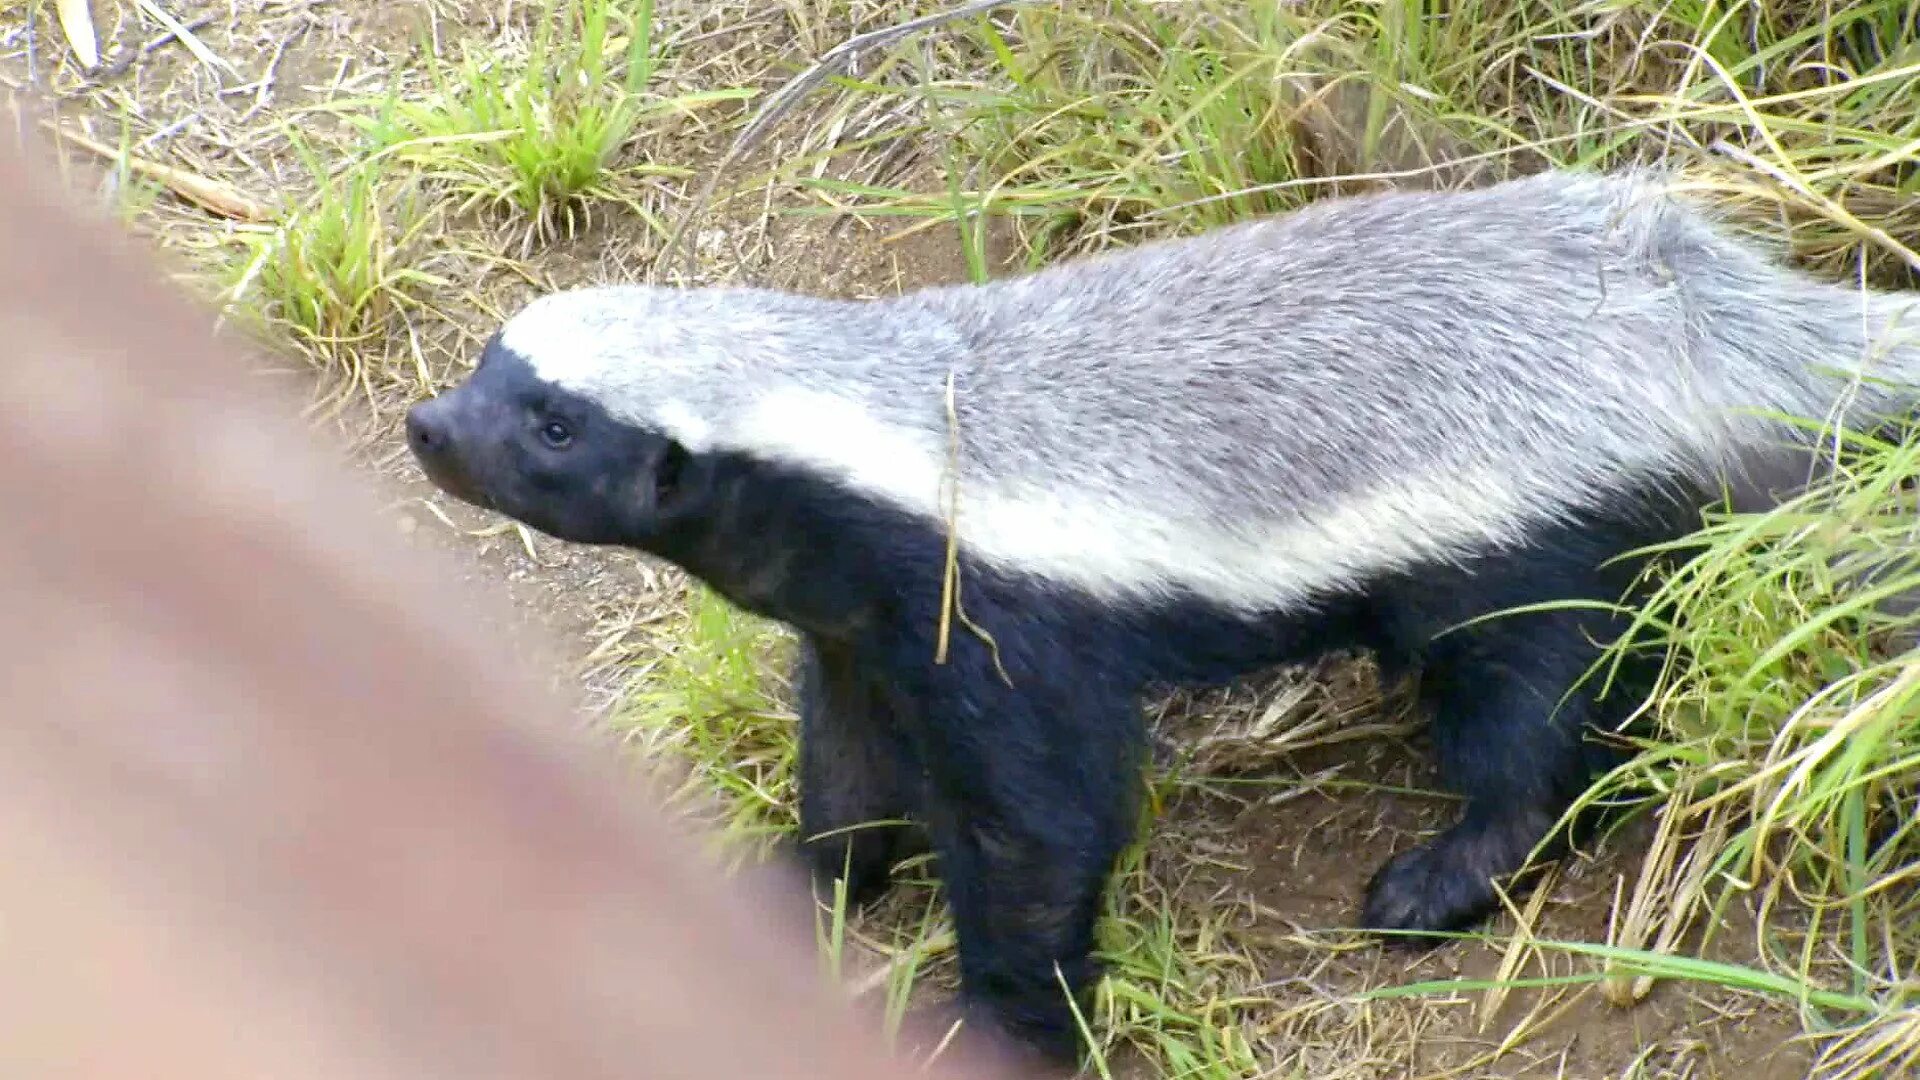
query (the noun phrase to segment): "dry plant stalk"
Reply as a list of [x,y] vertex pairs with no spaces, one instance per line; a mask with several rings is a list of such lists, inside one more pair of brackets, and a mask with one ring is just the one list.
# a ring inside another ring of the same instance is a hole
[[165,186],[179,196],[219,215],[252,224],[268,223],[275,217],[273,209],[226,183],[178,168],[139,157],[64,128],[49,118],[41,122],[59,141],[72,144],[109,160],[124,160],[131,171]]
[[950,457],[946,488],[950,492],[946,555],[943,577],[941,611],[936,644],[935,663],[946,664],[952,619],[957,616],[964,626],[988,644],[996,671],[1010,688],[1012,681],[1002,665],[997,641],[966,614],[959,598],[958,530],[959,498],[959,433],[953,372],[948,373],[945,401],[950,437]]
[[228,62],[216,54],[194,34],[192,29],[152,0],[135,0],[139,7],[163,26],[168,37],[176,39],[198,60],[211,71],[237,74],[237,70]]
[[[1660,825],[1644,857],[1632,893],[1624,908],[1615,903],[1606,940],[1610,945],[1671,956],[1682,936],[1691,928],[1706,898],[1704,892],[1715,852],[1723,848],[1730,834],[1726,813],[1711,810],[1696,835],[1685,835],[1685,821],[1693,816],[1674,807],[1662,811]],[[1602,995],[1614,1006],[1625,1007],[1638,1003],[1653,989],[1654,975],[1612,973],[1601,982]]]

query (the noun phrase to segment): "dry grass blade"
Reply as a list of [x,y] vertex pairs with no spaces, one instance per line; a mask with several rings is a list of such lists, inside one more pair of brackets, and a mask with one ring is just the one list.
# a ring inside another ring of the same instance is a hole
[[[1659,828],[1645,855],[1630,898],[1613,906],[1607,943],[1625,948],[1672,955],[1684,933],[1692,928],[1701,908],[1708,903],[1707,880],[1713,869],[1713,854],[1724,849],[1729,830],[1725,814],[1710,814],[1705,824],[1695,831],[1684,828],[1690,818],[1675,808],[1661,814]],[[1641,1002],[1652,989],[1655,979],[1646,973],[1610,973],[1601,985],[1603,995],[1613,1006],[1624,1007]]]
[[963,625],[982,639],[989,647],[996,671],[1010,688],[1013,684],[1002,663],[997,643],[989,633],[970,619],[960,601],[960,580],[958,559],[959,467],[959,442],[958,419],[954,401],[955,385],[953,372],[948,373],[945,398],[950,437],[949,477],[946,485],[950,494],[948,532],[942,590],[942,604],[938,629],[935,662],[942,665],[947,662],[949,637],[952,617],[957,616]]
[[1495,1018],[1510,995],[1511,985],[1530,958],[1538,962],[1539,952],[1536,945],[1534,930],[1553,890],[1558,869],[1550,868],[1528,898],[1524,909],[1516,909],[1511,899],[1502,893],[1501,903],[1513,917],[1516,924],[1493,980],[1496,985],[1482,998],[1475,1011],[1478,1024],[1483,1031]]
[[1815,1080],[1876,1080],[1880,1078],[1911,1076],[1920,1065],[1920,1011],[1908,1009],[1881,1017],[1848,1030],[1827,1043],[1819,1057],[1812,1075]]
[[274,219],[274,211],[267,205],[218,180],[136,156],[83,135],[67,130],[49,120],[42,122],[60,141],[74,145],[107,159],[118,161],[124,159],[130,171],[161,184],[176,194],[221,216],[249,223],[265,223]]
[[238,73],[232,64],[216,54],[187,26],[161,7],[153,0],[137,0],[139,7],[164,26],[168,34],[177,39],[203,64],[211,70],[234,74]]
[[63,32],[83,66],[89,70],[98,67],[100,60],[97,38],[89,0],[56,0],[56,12]]

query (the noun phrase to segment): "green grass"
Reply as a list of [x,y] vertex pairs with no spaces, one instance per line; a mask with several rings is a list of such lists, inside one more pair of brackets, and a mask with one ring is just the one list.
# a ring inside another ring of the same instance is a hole
[[243,235],[247,249],[228,274],[228,299],[238,310],[259,315],[269,327],[286,334],[329,369],[340,373],[347,385],[371,391],[387,345],[400,315],[420,305],[424,291],[447,282],[424,269],[439,218],[414,185],[395,181],[379,158],[353,158],[335,170],[296,133],[288,137],[309,174],[314,194],[265,235]]
[[[528,43],[523,57],[503,43],[476,48],[462,40],[458,60],[442,59],[423,39],[424,79],[416,84],[397,74],[382,98],[336,98],[294,112],[285,137],[307,173],[310,194],[267,237],[252,242],[225,275],[228,307],[238,317],[254,316],[370,397],[385,383],[418,395],[436,382],[403,318],[452,284],[426,268],[449,250],[443,238],[470,211],[523,226],[522,254],[538,241],[579,225],[592,205],[610,204],[657,230],[657,185],[689,175],[665,157],[675,149],[673,123],[710,106],[751,97],[751,90],[717,89],[664,95],[652,0],[545,0],[523,29]],[[480,263],[506,264],[507,245],[491,236],[464,243],[461,253]],[[344,119],[347,136],[309,136],[293,124],[324,118]]]
[[1092,1036],[1091,1062],[1099,1076],[1111,1076],[1111,1062],[1124,1050],[1152,1064],[1161,1075],[1226,1080],[1256,1075],[1262,1068],[1261,1056],[1243,1027],[1248,1015],[1273,1002],[1256,988],[1263,974],[1258,964],[1233,945],[1229,922],[1247,915],[1236,904],[1215,902],[1202,907],[1174,896],[1173,867],[1156,874],[1151,846],[1143,840],[1122,857],[1098,932],[1095,955],[1105,968],[1082,1034]]
[[[1820,3],[1463,2],[1316,0],[1295,4],[1117,0],[1112,4],[1036,5],[926,47],[944,64],[938,84],[921,86],[904,60],[842,85],[853,95],[924,96],[957,126],[966,158],[982,168],[970,200],[1011,221],[1036,260],[1150,236],[1197,231],[1252,215],[1283,211],[1383,176],[1414,184],[1485,180],[1548,166],[1603,167],[1672,156],[1721,176],[1730,195],[1793,216],[1796,243],[1810,263],[1835,270],[1864,253],[1877,274],[1920,264],[1909,249],[1870,232],[1920,228],[1920,170],[1912,162],[1920,130],[1920,45],[1893,30],[1914,17],[1910,0]],[[826,213],[851,207],[874,217],[949,216],[951,200],[911,189],[818,178]]]
[[[1854,438],[1837,453],[1841,468],[1834,482],[1767,513],[1722,515],[1691,540],[1699,547],[1664,577],[1639,627],[1617,647],[1653,648],[1669,659],[1653,712],[1659,729],[1628,765],[1594,787],[1590,798],[1655,811],[1660,827],[1624,909],[1618,936],[1625,945],[1670,950],[1683,941],[1697,949],[1715,934],[1718,914],[1735,901],[1759,907],[1759,950],[1769,969],[1812,987],[1880,1000],[1890,1011],[1906,1005],[1908,973],[1920,959],[1920,825],[1912,811],[1920,795],[1920,663],[1899,636],[1912,632],[1916,616],[1876,605],[1920,588],[1920,508],[1907,483],[1920,467],[1920,438],[1887,442]],[[1615,993],[1634,997],[1647,984],[1622,982]]]
[[468,49],[463,41],[457,62],[429,54],[425,69],[431,92],[423,98],[404,98],[397,90],[368,115],[355,118],[380,153],[396,156],[460,197],[462,210],[479,208],[516,214],[542,234],[577,224],[577,214],[596,202],[611,203],[658,228],[662,226],[638,188],[651,181],[688,176],[688,170],[645,153],[659,133],[649,126],[711,105],[748,98],[751,91],[724,88],[673,94],[658,93],[652,0],[546,0],[533,23],[527,56],[509,60],[498,48]]
[[717,815],[721,836],[731,841],[749,841],[758,849],[798,828],[792,776],[796,741],[793,714],[780,701],[790,640],[778,627],[735,609],[706,588],[690,588],[685,610],[660,638],[661,649],[648,655],[634,675],[634,689],[610,718],[611,725],[651,757],[665,756],[688,767],[681,794],[694,799],[696,813]]

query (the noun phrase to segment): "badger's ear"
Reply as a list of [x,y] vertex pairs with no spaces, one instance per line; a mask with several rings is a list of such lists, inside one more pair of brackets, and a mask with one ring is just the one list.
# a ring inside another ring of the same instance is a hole
[[635,481],[637,486],[636,499],[648,518],[659,524],[667,524],[699,512],[711,487],[711,461],[671,438],[657,437],[657,441]]
[[669,511],[681,488],[691,456],[680,443],[672,439],[662,439],[663,446],[656,458],[651,471],[653,487],[652,504],[661,512]]
[[503,343],[504,330],[496,329],[484,342],[474,365],[475,373],[498,361],[505,350]]

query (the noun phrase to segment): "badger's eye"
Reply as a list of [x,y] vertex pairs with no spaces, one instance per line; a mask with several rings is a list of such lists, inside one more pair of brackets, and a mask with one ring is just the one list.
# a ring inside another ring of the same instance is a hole
[[556,449],[562,449],[569,445],[573,437],[571,432],[566,425],[558,421],[550,421],[540,428],[540,435],[543,441],[550,447]]

